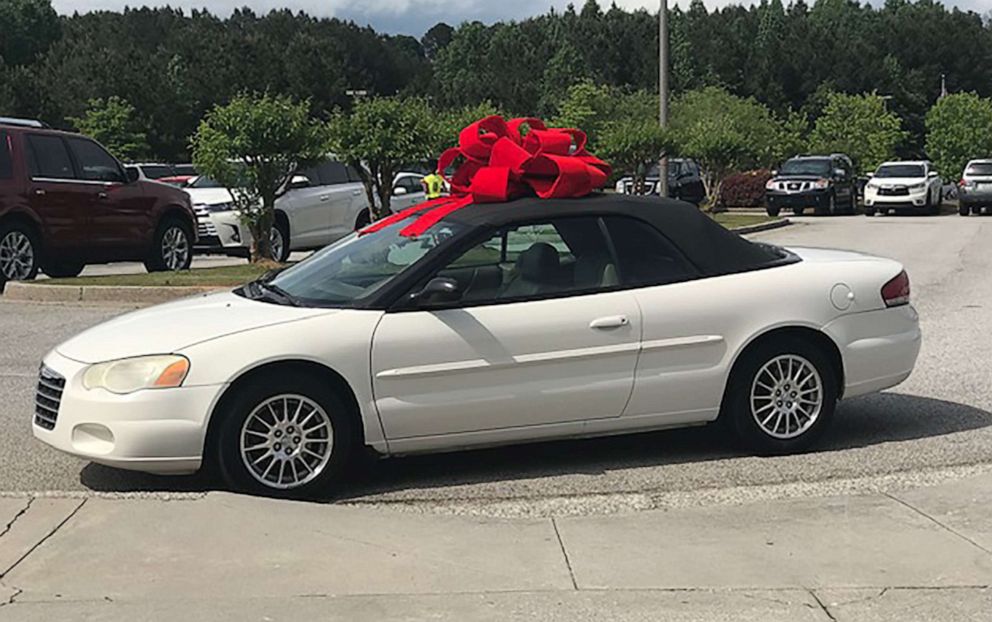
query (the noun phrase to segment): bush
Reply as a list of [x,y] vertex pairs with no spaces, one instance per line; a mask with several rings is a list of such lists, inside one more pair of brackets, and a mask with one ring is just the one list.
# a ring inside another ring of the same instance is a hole
[[772,175],[768,169],[760,169],[731,175],[725,179],[721,189],[720,202],[724,207],[733,208],[762,207],[764,203],[765,185]]

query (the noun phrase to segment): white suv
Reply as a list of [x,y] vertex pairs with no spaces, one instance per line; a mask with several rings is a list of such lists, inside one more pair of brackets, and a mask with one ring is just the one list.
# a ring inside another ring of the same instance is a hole
[[942,202],[942,180],[929,161],[900,161],[882,163],[865,186],[864,209],[866,215],[871,216],[878,212],[884,213],[891,209],[896,210],[905,209],[922,210],[931,214],[939,213]]
[[[356,171],[342,163],[329,159],[294,176],[276,202],[276,220],[272,233],[273,254],[278,261],[285,262],[291,251],[317,249],[331,243],[369,223],[369,211],[365,191]],[[241,221],[239,212],[234,209],[233,197],[224,186],[204,175],[190,182],[185,189],[190,195],[198,221],[198,242],[196,250],[200,252],[247,256],[252,239],[248,230]]]

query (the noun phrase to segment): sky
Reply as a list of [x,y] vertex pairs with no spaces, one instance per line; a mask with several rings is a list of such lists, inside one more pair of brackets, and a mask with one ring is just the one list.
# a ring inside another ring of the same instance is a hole
[[[267,12],[274,8],[289,8],[295,10],[303,10],[312,15],[334,17],[351,20],[363,25],[369,24],[381,32],[420,36],[433,25],[441,21],[456,25],[464,21],[478,20],[488,23],[501,20],[520,19],[547,12],[551,7],[564,8],[570,0],[291,0],[54,0],[53,4],[58,11],[67,14],[97,10],[121,10],[124,6],[167,5],[179,8],[207,8],[213,13],[224,16],[230,13],[234,8],[248,6],[258,12]],[[992,0],[944,0],[944,4],[983,13],[992,11]],[[657,0],[616,0],[617,5],[625,9],[646,8],[655,11],[659,4]],[[707,7],[720,7],[733,3],[743,3],[738,0],[703,0]],[[669,0],[670,5],[688,6],[690,0]],[[601,5],[609,6],[610,0],[599,0]],[[584,0],[572,0],[576,6],[581,6]],[[884,0],[872,0],[872,4],[879,4]]]

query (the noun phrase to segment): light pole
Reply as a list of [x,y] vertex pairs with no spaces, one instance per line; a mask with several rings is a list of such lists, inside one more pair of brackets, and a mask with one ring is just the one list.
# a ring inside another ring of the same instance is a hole
[[[668,21],[667,0],[660,0],[659,17],[659,123],[661,128],[666,128],[668,124],[669,92],[669,60]],[[667,154],[663,153],[659,161],[659,181],[658,190],[661,197],[668,197],[668,159]]]

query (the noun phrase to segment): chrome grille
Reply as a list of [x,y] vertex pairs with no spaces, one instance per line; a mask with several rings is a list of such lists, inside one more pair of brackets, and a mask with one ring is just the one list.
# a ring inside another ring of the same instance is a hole
[[894,186],[896,187],[883,187],[879,188],[878,193],[881,196],[906,196],[910,195],[907,187]]
[[65,384],[64,377],[42,364],[39,374],[39,379],[35,401],[35,410],[34,423],[39,426],[48,430],[54,429],[57,420],[59,408]]
[[210,211],[207,205],[201,204],[197,204],[193,206],[194,212],[197,218],[197,229],[198,237],[202,237],[217,236],[217,230],[210,217]]

